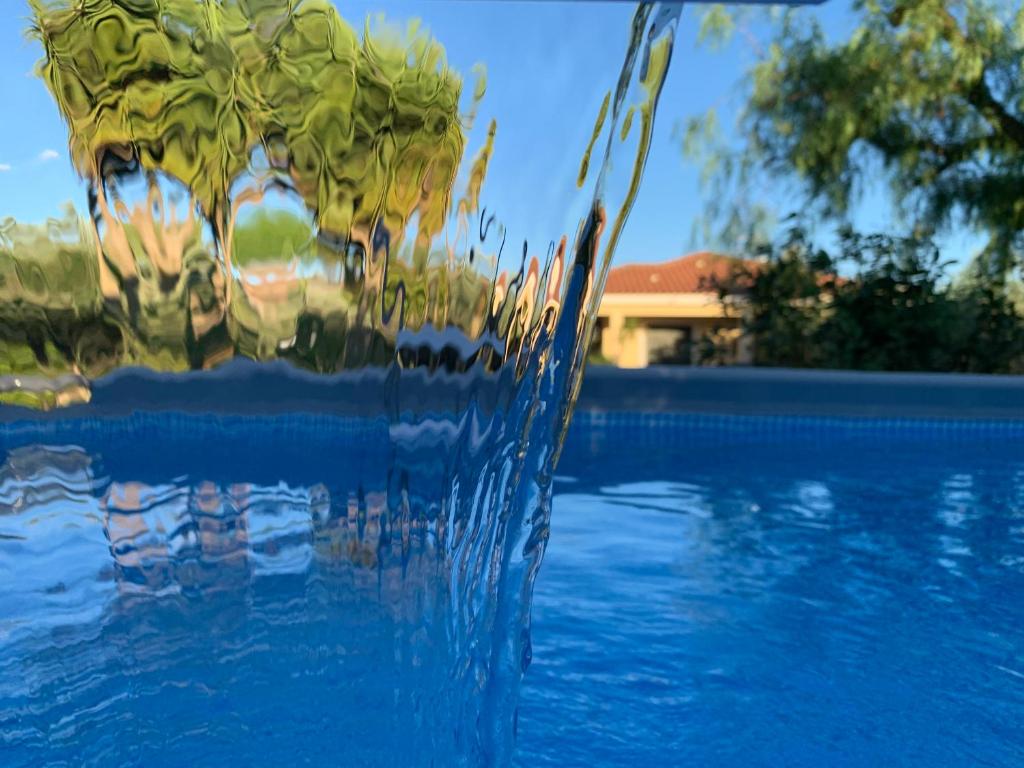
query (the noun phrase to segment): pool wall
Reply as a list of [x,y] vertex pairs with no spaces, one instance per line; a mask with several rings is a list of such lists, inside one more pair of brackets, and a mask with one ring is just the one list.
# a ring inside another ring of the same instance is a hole
[[569,435],[569,444],[598,441],[628,447],[719,444],[727,445],[801,442],[825,447],[852,441],[870,452],[883,436],[889,445],[924,442],[1003,451],[1007,441],[1024,440],[1024,377],[946,374],[916,374],[750,368],[652,368],[632,370],[592,365],[587,372]]
[[[834,371],[739,367],[720,368],[654,367],[634,370],[592,365],[586,370],[576,412],[612,420],[615,414],[683,414],[706,417],[831,417],[844,419],[1024,422],[1024,376]],[[370,400],[381,400],[392,388],[404,385],[386,370],[369,369],[354,373],[323,375],[300,371],[280,361],[259,364],[238,359],[215,370],[168,375],[139,368],[126,368],[90,384],[92,402],[42,412],[21,407],[0,405],[0,422],[56,420],[78,417],[121,416],[154,409],[176,412],[238,414],[310,413],[350,416],[383,413],[383,403]],[[502,383],[493,379],[438,373],[427,376],[421,371],[403,371],[401,381],[415,386],[418,405],[440,411],[462,407],[470,397],[486,410],[496,405]],[[0,377],[0,389],[13,387],[12,377]]]
[[1024,420],[1024,376],[834,371],[736,367],[709,368],[655,367],[634,370],[592,365],[587,368],[577,410],[601,413],[676,413],[729,415],[857,417],[875,419]]

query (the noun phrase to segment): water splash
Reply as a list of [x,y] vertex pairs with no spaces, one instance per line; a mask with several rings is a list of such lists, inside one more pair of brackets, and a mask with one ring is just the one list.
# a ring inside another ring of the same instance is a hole
[[[501,115],[489,116],[484,60],[471,91],[423,26],[368,22],[361,36],[326,1],[33,3],[36,32],[47,54],[39,69],[68,126],[71,160],[88,185],[89,217],[67,216],[42,228],[5,221],[1,245],[0,401],[51,410],[0,409],[0,439],[7,456],[0,481],[0,560],[10,573],[0,659],[31,670],[34,683],[0,690],[0,733],[26,762],[85,749],[100,763],[133,751],[151,765],[190,728],[217,741],[222,760],[295,754],[294,732],[253,733],[271,715],[315,740],[299,748],[304,758],[322,763],[321,750],[376,764],[503,764],[511,754],[518,683],[529,661],[529,597],[547,538],[551,474],[571,411],[608,265],[639,186],[679,8],[641,4],[632,19],[624,64],[604,99],[563,208],[580,214],[574,234],[502,219],[487,207],[489,164],[501,145]],[[317,723],[332,710],[358,725],[342,738]],[[169,728],[156,715],[171,688],[179,722]],[[380,733],[410,733],[408,749],[380,742]],[[478,147],[470,139],[479,117],[490,117]],[[272,691],[294,711],[277,712]],[[127,727],[144,734],[126,746]]]

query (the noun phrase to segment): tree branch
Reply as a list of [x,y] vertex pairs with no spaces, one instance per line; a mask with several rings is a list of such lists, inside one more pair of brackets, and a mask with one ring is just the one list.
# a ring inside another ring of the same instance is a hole
[[[981,113],[989,123],[1000,130],[1020,148],[1024,148],[1024,122],[1008,110],[992,93],[985,79],[985,68],[983,67],[976,81],[971,84],[966,94],[967,101]],[[965,47],[971,46],[971,40],[961,28],[956,18],[948,8],[943,8],[940,15],[944,36],[950,44],[956,43]]]
[[979,77],[967,93],[967,100],[973,106],[995,127],[1002,131],[1019,148],[1024,149],[1024,123],[1016,116],[1010,113],[1003,104],[996,99],[985,81],[984,69]]

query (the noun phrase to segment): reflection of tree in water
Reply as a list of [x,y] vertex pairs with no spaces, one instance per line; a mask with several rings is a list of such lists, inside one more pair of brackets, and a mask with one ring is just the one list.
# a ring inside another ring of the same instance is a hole
[[[30,446],[10,450],[0,470],[0,555],[17,567],[2,596],[0,651],[0,727],[15,739],[7,754],[23,755],[44,747],[51,756],[65,748],[104,763],[122,756],[128,739],[134,749],[161,751],[182,731],[227,739],[237,760],[249,765],[274,754],[274,762],[288,762],[281,750],[301,751],[292,738],[279,739],[277,711],[286,706],[310,723],[281,725],[292,735],[312,726],[321,742],[358,758],[379,745],[379,726],[411,733],[410,755],[426,748],[439,731],[417,732],[411,720],[426,717],[451,724],[456,703],[443,639],[447,626],[430,612],[447,604],[433,569],[439,559],[412,530],[410,551],[403,557],[398,530],[390,544],[385,538],[386,493],[332,490],[324,483],[261,483],[176,479],[108,480],[111,462],[80,448]],[[436,695],[435,709],[417,710],[425,696]],[[84,731],[104,733],[105,738],[85,739]],[[338,726],[338,716],[357,732]]]
[[113,481],[99,501],[104,513],[104,527],[121,588],[156,592],[168,588],[190,590],[228,589],[237,586],[236,572],[246,570],[248,540],[246,507],[250,488],[247,484],[233,484],[222,492],[215,484],[205,481],[193,487],[181,488],[174,486],[154,487],[135,481],[123,482]]
[[[127,595],[209,594],[213,591],[236,591],[255,579],[317,571],[354,578],[361,583],[377,585],[382,573],[397,595],[410,568],[437,565],[433,527],[424,515],[415,513],[404,489],[391,500],[383,490],[332,490],[323,482],[300,486],[208,481],[152,483],[134,480],[106,480],[94,474],[95,459],[87,452],[33,446],[10,451],[0,470],[0,512],[15,529],[28,531],[46,507],[72,493],[84,509],[71,528],[85,527],[99,533],[90,550],[88,583],[112,571],[120,593]],[[59,553],[63,540],[54,540],[47,545]]]
[[[167,589],[188,592],[237,589],[247,580],[284,573],[300,573],[310,568],[332,571],[365,571],[369,580],[413,554],[423,556],[426,530],[424,520],[409,520],[408,511],[390,509],[386,492],[357,490],[335,502],[326,484],[318,483],[306,488],[257,487],[245,482],[222,486],[209,481],[183,486],[152,486],[134,481],[109,484],[99,502],[119,584],[129,591],[158,594]],[[385,521],[398,520],[394,539]]]

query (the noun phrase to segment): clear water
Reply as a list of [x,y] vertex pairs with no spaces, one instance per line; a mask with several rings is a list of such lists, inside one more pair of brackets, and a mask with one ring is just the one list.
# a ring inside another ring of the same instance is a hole
[[[529,667],[517,713],[516,765],[914,766],[1017,765],[1024,759],[1024,630],[1019,620],[1024,578],[1024,427],[724,419],[633,418],[613,428],[585,412],[575,421],[555,480],[550,546],[536,586]],[[465,762],[479,731],[467,714],[497,717],[507,703],[485,690],[467,699],[458,686],[461,666],[476,656],[452,616],[473,617],[439,599],[449,565],[439,555],[429,505],[411,495],[408,514],[383,527],[388,441],[372,422],[321,416],[222,419],[183,415],[5,426],[0,484],[0,744],[4,765],[452,765]],[[414,488],[432,471],[436,449],[400,459]]]
[[602,428],[580,413],[556,479],[551,539],[534,600],[534,659],[523,690],[517,763],[522,766],[669,765],[734,766],[1010,766],[1024,764],[1024,623],[1024,430],[947,424],[919,431],[904,425],[789,424],[742,418],[703,424],[698,417],[658,428],[655,420],[616,430]]
[[219,415],[170,412],[0,422],[0,736],[5,764],[169,765],[276,764],[468,765],[504,763],[511,750],[518,683],[529,656],[528,592],[543,539],[529,536],[536,524],[546,539],[547,500],[531,478],[524,479],[501,423],[474,410],[463,428],[443,417],[386,419],[326,414]]
[[0,209],[0,598],[4,672],[0,730],[12,762],[191,764],[348,761],[381,764],[492,765],[510,760],[519,680],[530,658],[529,600],[548,534],[550,480],[572,406],[607,270],[640,185],[679,13],[678,4],[332,2],[320,0],[30,0],[20,21],[39,56],[33,86],[8,110],[41,127],[60,126],[77,184],[47,190],[47,205],[17,219]]
[[[560,472],[555,552],[536,605],[537,633],[531,641],[530,596],[550,530],[552,477],[606,272],[642,177],[658,97],[671,54],[678,5],[345,2],[261,0],[40,0],[23,6],[41,56],[37,93],[52,99],[6,105],[32,125],[63,122],[78,186],[46,191],[53,207],[0,225],[0,765],[501,765],[510,762],[516,730],[525,764],[1013,764],[1021,762],[1019,600],[1022,596],[1017,444],[881,433],[846,444],[795,429],[774,444],[740,426],[719,433],[647,428],[645,444],[578,433]],[[518,707],[520,677],[533,659],[529,691]]]

